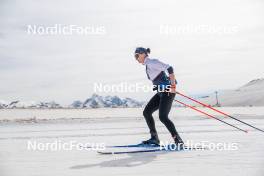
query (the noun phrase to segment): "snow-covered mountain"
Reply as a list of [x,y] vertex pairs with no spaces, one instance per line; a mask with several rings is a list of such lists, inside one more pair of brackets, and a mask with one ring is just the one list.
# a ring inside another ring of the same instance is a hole
[[1,100],[0,101],[0,109],[5,108],[9,107],[8,106],[8,102]]
[[117,96],[100,96],[96,94],[94,94],[89,98],[87,99],[83,102],[79,100],[75,101],[70,105],[68,106],[64,106],[64,107],[57,103],[53,101],[49,102],[44,102],[26,101],[28,102],[22,101],[18,101],[20,100],[9,102],[1,100],[0,101],[0,109],[4,109],[5,108],[9,109],[16,108],[47,108],[45,109],[54,108],[94,108],[113,107],[111,108],[118,107],[141,107],[144,103],[130,98],[126,98],[122,99]]
[[0,108],[10,108],[8,109],[17,108],[62,108],[62,106],[57,103],[53,101],[49,102],[43,102],[27,101],[29,102],[21,101],[17,101],[19,100],[15,101],[9,102],[4,101],[0,101]]
[[79,101],[81,100],[77,100],[73,102],[69,107],[72,108],[82,108],[83,106],[83,102]]
[[[257,79],[253,80],[241,87],[235,90],[226,90],[218,91],[218,100],[220,105],[223,106],[264,106],[264,80],[263,78],[261,79]],[[216,105],[217,101],[216,100],[216,95],[217,94],[213,93],[209,95],[199,99],[201,101],[211,105]]]
[[117,96],[102,96],[95,94],[94,94],[89,98],[82,102],[78,100],[79,101],[74,101],[71,105],[71,107],[76,108],[93,108],[114,107],[141,107],[143,104],[143,102],[140,102],[130,98],[125,98],[123,99]]

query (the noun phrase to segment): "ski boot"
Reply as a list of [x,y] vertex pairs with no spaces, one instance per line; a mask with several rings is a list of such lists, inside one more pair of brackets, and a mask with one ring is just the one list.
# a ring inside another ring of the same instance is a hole
[[184,147],[184,142],[183,141],[179,135],[180,134],[175,134],[177,135],[173,136],[174,142],[178,150],[180,150],[184,149],[185,145]]
[[151,138],[145,141],[142,141],[142,144],[154,146],[159,146],[160,142],[157,134],[153,135],[151,135]]

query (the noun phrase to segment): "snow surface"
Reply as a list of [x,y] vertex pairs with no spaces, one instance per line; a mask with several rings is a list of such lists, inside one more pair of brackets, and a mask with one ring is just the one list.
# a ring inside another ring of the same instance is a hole
[[[0,176],[35,176],[58,175],[68,176],[107,175],[125,175],[132,176],[148,175],[209,176],[213,175],[218,176],[264,176],[264,145],[263,134],[230,119],[223,119],[242,128],[251,130],[247,134],[236,130],[215,120],[207,118],[187,108],[176,108],[174,107],[170,116],[175,123],[176,127],[184,140],[197,142],[208,141],[215,143],[238,143],[238,150],[232,151],[208,150],[204,151],[164,152],[116,155],[102,155],[98,154],[94,151],[76,150],[59,150],[55,151],[27,150],[28,141],[43,143],[53,142],[59,140],[66,143],[72,141],[83,143],[103,143],[109,145],[135,144],[149,137],[147,128],[143,118],[141,108],[129,108],[77,109],[67,110],[63,109],[59,110],[39,109],[32,110],[24,109],[0,109]],[[233,115],[240,119],[264,129],[264,107],[248,107],[246,108],[220,108],[220,109]],[[159,121],[155,112],[154,116],[161,141],[172,141],[168,132]]]

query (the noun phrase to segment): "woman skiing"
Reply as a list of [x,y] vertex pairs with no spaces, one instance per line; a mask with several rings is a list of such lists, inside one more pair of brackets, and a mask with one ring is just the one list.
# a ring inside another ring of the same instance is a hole
[[[152,81],[154,88],[153,90],[157,90],[157,92],[150,100],[146,106],[143,112],[144,117],[149,128],[151,137],[149,140],[143,141],[144,144],[152,144],[159,145],[160,141],[157,133],[154,120],[152,115],[154,111],[159,110],[159,117],[160,121],[164,124],[171,134],[174,141],[177,146],[181,145],[183,146],[184,144],[178,133],[175,128],[174,124],[168,117],[174,98],[176,94],[176,83],[175,77],[172,66],[165,64],[158,60],[149,58],[148,54],[150,54],[150,48],[137,47],[135,51],[135,57],[138,62],[146,66],[146,72],[148,79]],[[166,71],[169,75],[167,76]]]

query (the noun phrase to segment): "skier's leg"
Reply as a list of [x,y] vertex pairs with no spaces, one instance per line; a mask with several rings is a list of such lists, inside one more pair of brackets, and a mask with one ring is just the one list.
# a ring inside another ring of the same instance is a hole
[[181,143],[182,141],[182,140],[177,132],[173,122],[169,119],[168,115],[171,109],[171,108],[175,95],[174,93],[170,93],[164,92],[160,94],[160,98],[159,113],[159,118],[161,122],[165,125],[171,134],[175,141],[175,143]]
[[150,131],[151,137],[156,136],[157,136],[157,130],[156,132],[155,122],[152,115],[154,111],[156,111],[159,107],[160,98],[157,92],[150,100],[146,106],[143,112],[143,115],[145,119]]

